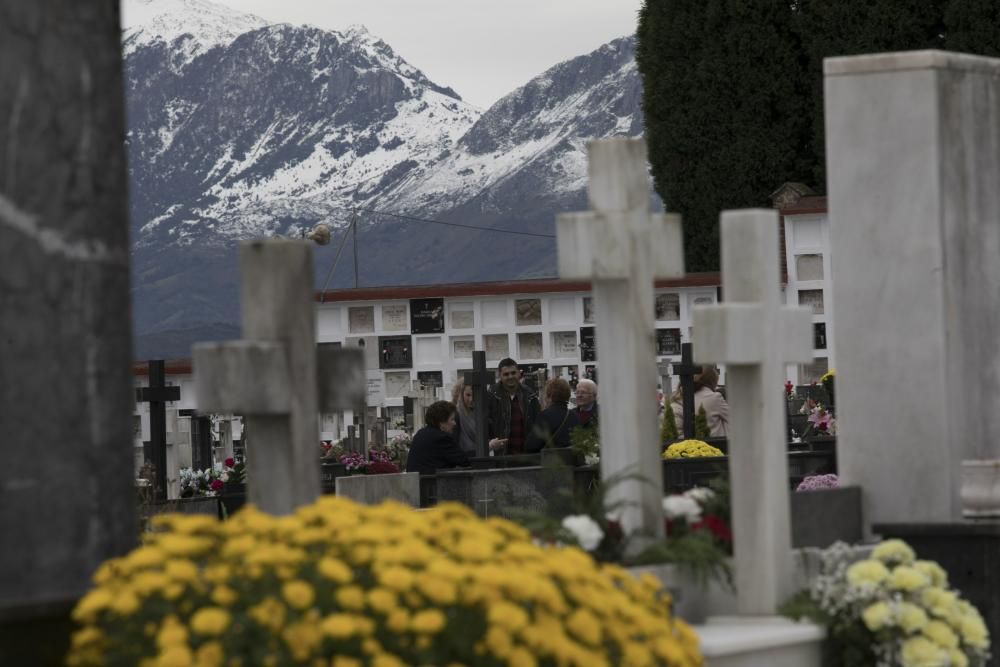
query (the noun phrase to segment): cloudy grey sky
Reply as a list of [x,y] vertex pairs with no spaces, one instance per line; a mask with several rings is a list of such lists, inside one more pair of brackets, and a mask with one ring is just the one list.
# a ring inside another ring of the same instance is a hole
[[485,108],[504,95],[556,63],[586,53],[615,38],[633,33],[641,0],[215,0],[221,3],[275,22],[305,23],[338,30],[360,23],[387,42],[396,52],[438,84],[451,87],[470,103]]

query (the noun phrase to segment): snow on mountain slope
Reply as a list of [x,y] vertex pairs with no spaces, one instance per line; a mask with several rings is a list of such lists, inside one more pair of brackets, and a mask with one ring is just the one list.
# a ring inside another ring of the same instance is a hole
[[[553,275],[554,266],[553,220],[558,212],[586,208],[586,141],[596,137],[641,134],[641,84],[634,62],[634,40],[626,37],[552,68],[483,111],[464,102],[451,89],[432,82],[361,26],[341,32],[267,22],[202,0],[125,0],[124,46],[133,252],[133,298],[137,332],[144,333],[238,321],[236,240],[281,234],[295,236],[318,222],[344,226],[354,210],[362,210],[359,271],[362,284],[413,284]],[[364,212],[368,208],[489,228],[533,232],[542,236],[518,237],[419,223]],[[317,282],[322,285],[336,249],[329,245],[316,253]],[[332,278],[331,286],[351,284],[354,266],[344,260]]]
[[595,137],[638,136],[642,131],[640,107],[641,88],[634,58],[634,39],[621,37],[594,52],[557,65],[500,100],[485,113],[444,159],[426,167],[413,170],[395,189],[390,198],[394,204],[432,214],[463,204],[529,169],[535,170],[544,188],[552,195],[578,192],[586,187],[586,141]]
[[189,62],[195,56],[217,46],[226,46],[241,34],[268,25],[267,21],[253,15],[236,11],[224,5],[203,0],[127,0],[122,3],[123,52],[126,57],[134,53],[136,49],[159,41],[170,43],[183,36],[191,37],[191,41],[183,45]]

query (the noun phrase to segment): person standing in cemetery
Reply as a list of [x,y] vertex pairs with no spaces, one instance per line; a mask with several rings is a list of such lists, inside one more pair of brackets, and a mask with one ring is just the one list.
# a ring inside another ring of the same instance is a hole
[[576,399],[576,406],[573,410],[581,426],[588,430],[599,431],[599,414],[597,400],[597,385],[594,381],[587,379],[583,379],[578,382],[575,395]]
[[537,452],[546,447],[570,447],[570,431],[581,424],[574,410],[569,410],[570,386],[563,378],[555,378],[546,383],[544,392],[545,408],[540,412],[526,441],[525,450],[529,452]]
[[[456,408],[456,426],[454,432],[454,436],[461,449],[469,456],[475,456],[478,440],[477,436],[473,387],[465,385],[464,380],[460,378],[452,388],[452,401]],[[492,438],[488,444],[491,451],[503,448],[507,441],[499,438]]]
[[456,406],[447,401],[438,401],[431,404],[425,412],[425,426],[418,431],[413,438],[407,458],[407,472],[417,472],[421,474],[432,474],[439,469],[470,465],[468,457],[458,444],[455,437],[456,421]]
[[541,410],[537,396],[520,381],[520,372],[516,362],[510,358],[504,358],[498,365],[499,382],[489,400],[489,433],[491,438],[507,439],[504,453],[509,454],[524,453],[528,434],[532,431],[535,420]]
[[[694,409],[696,414],[704,407],[708,420],[711,437],[727,437],[729,412],[726,400],[716,389],[718,382],[718,370],[713,366],[702,366],[702,373],[696,373],[693,377],[694,399]],[[671,407],[674,412],[677,424],[683,423],[683,388],[679,387],[671,397]]]

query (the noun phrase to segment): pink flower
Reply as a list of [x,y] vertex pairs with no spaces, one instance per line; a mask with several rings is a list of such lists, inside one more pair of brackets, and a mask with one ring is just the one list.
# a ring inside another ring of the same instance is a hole
[[223,490],[224,484],[220,479],[216,479],[211,482],[211,490],[215,491]]
[[233,458],[229,458],[225,459],[224,464],[226,467],[230,467],[230,468],[234,466],[235,462]]

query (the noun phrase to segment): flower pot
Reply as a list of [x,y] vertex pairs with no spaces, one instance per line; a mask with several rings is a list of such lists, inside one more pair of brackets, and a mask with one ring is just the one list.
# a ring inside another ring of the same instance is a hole
[[961,496],[963,516],[967,518],[991,518],[1000,517],[1000,459],[991,459],[987,460],[962,460],[962,473]]
[[638,577],[644,572],[656,577],[671,594],[673,601],[673,611],[676,616],[694,624],[704,623],[709,616],[725,614],[736,608],[735,592],[716,581],[709,580],[707,588],[702,588],[699,584],[681,571],[673,564],[664,563],[656,565],[633,566],[626,568],[633,576]]

